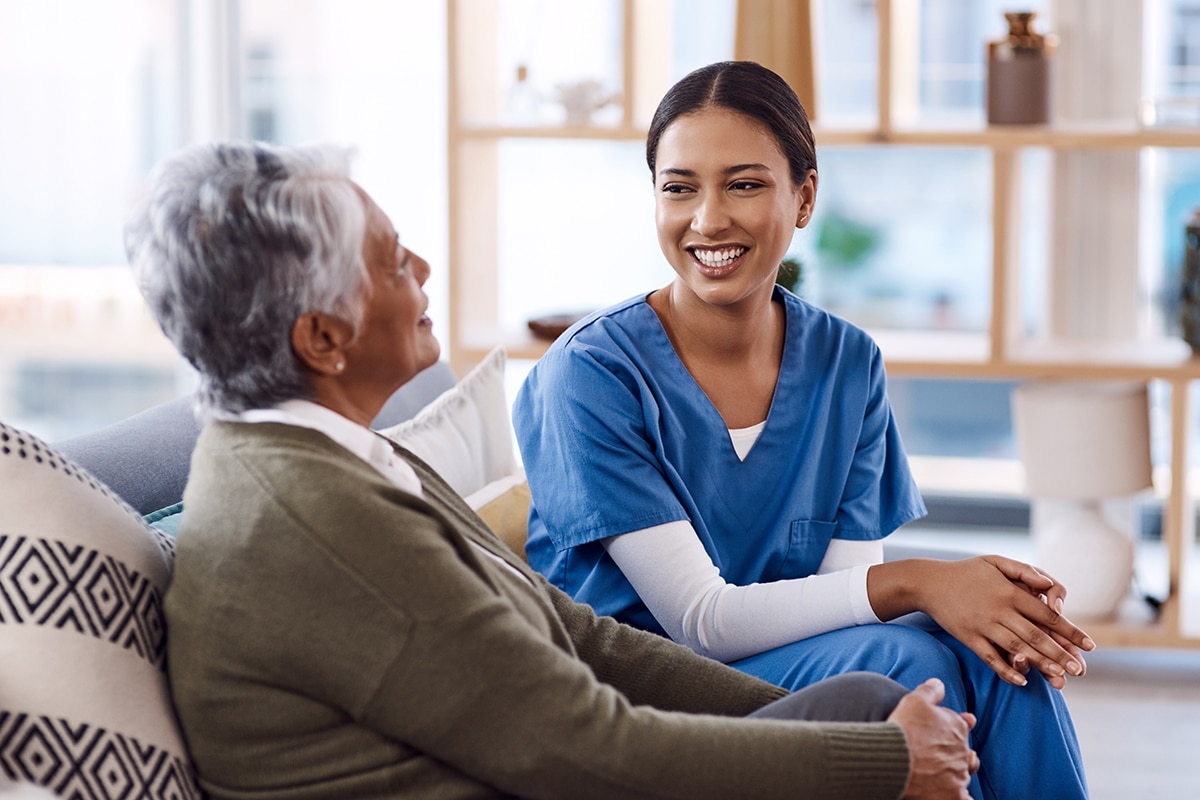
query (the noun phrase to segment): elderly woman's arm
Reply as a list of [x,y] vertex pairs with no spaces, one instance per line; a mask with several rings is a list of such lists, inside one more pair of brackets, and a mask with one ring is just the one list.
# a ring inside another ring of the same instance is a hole
[[318,773],[331,735],[347,744],[333,756],[338,767],[369,743],[374,758],[442,765],[509,794],[527,797],[682,797],[791,796],[803,790],[822,797],[895,798],[905,785],[910,761],[904,733],[897,725],[821,724],[734,718],[779,696],[775,690],[655,636],[627,628],[572,603],[518,562],[498,563],[503,550],[461,500],[419,463],[423,500],[386,483],[374,470],[314,431],[262,424],[208,427],[198,447],[174,585],[168,596],[173,686],[202,777],[239,791],[263,783],[263,765],[271,764],[279,781]]
[[667,793],[694,798],[742,796],[752,789],[766,797],[805,792],[824,797],[895,797],[904,784],[908,766],[902,731],[885,725],[794,724],[660,711],[664,707],[737,716],[778,696],[778,691],[700,658],[680,646],[596,616],[555,592],[551,602],[572,642],[566,646],[536,618],[529,620],[460,561],[449,545],[439,558],[427,550],[421,558],[462,606],[460,612],[409,628],[404,645],[384,675],[366,716],[368,724],[460,768],[487,783],[521,796],[636,797]]
[[577,603],[556,587],[545,581],[545,588],[571,635],[579,656],[592,668],[599,680],[616,688],[634,704],[646,704],[664,710],[735,716],[743,716],[787,694],[785,690],[741,672],[727,668],[712,659],[699,657],[689,649],[664,638],[619,623],[610,617],[599,617],[588,607]]

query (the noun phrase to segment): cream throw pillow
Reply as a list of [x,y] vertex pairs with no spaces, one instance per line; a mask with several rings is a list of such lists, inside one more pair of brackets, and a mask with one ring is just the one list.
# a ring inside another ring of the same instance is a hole
[[385,436],[411,451],[435,469],[467,502],[514,552],[523,557],[529,505],[529,492],[524,473],[517,461],[509,408],[504,389],[505,350],[497,346],[457,384],[437,398],[410,420],[380,431]]
[[498,346],[453,387],[447,390],[411,419],[378,432],[410,450],[433,468],[464,498],[496,481],[506,478],[518,470],[510,413],[504,390],[505,350]]
[[517,472],[493,482],[465,498],[468,505],[475,510],[490,528],[510,549],[524,560],[530,502],[530,493],[523,469],[519,468]]

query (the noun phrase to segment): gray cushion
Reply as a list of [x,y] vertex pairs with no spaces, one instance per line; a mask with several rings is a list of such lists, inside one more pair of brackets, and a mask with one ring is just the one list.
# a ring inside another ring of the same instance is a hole
[[[190,457],[201,428],[192,411],[192,398],[188,396],[164,403],[94,432],[56,443],[56,449],[92,474],[141,514],[146,515],[181,501],[190,466]],[[440,361],[412,379],[390,398],[372,425],[376,428],[391,426],[410,417],[456,382],[455,374],[447,363]]]
[[164,403],[96,431],[54,444],[58,451],[91,473],[142,515],[171,504],[181,499],[190,466],[190,459],[200,428],[192,409],[193,399],[189,396]]
[[456,385],[457,378],[451,367],[446,362],[441,361],[420,373],[392,395],[372,423],[373,429],[380,429],[391,426],[413,417],[423,408],[443,393]]

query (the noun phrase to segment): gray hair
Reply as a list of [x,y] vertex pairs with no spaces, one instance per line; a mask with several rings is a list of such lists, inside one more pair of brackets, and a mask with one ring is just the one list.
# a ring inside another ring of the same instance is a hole
[[197,405],[207,415],[218,409],[230,412],[269,407],[289,399],[312,399],[312,378],[291,349],[291,333],[296,320],[308,312],[323,312],[345,320],[358,330],[368,275],[362,254],[366,225],[365,202],[349,178],[349,150],[326,147],[282,148],[259,143],[220,143],[191,146],[165,161],[153,174],[149,191],[133,213],[125,229],[125,248],[139,287],[162,331],[200,375]]

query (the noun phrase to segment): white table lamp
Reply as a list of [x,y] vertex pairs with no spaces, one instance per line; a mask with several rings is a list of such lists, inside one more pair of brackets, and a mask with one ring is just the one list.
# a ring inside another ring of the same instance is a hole
[[1114,616],[1129,593],[1134,567],[1134,544],[1132,534],[1115,526],[1105,512],[1103,501],[1130,497],[1152,486],[1148,396],[1146,383],[1106,382],[1037,382],[1020,386],[1013,393],[1014,426],[1026,477],[1026,488],[1035,503],[1032,526],[1038,565],[1067,586],[1066,615],[1073,619],[1102,619]]

